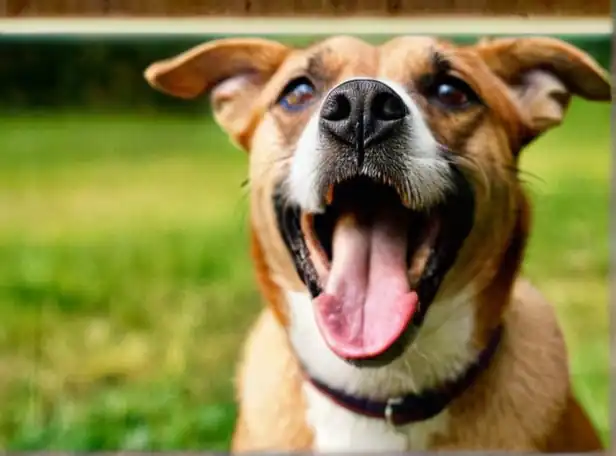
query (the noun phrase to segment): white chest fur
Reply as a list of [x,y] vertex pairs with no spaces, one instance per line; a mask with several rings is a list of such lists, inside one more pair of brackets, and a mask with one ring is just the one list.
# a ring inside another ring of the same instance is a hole
[[324,452],[364,451],[420,451],[428,449],[429,443],[435,435],[446,431],[448,423],[447,410],[429,420],[393,429],[385,421],[361,416],[351,412],[334,403],[311,385],[307,383],[304,387],[307,403],[307,419],[313,430],[315,451]]
[[[317,327],[310,297],[303,293],[288,293],[290,316],[290,338],[298,357],[316,378],[332,387],[357,395],[387,395],[391,397],[410,392],[416,392],[457,375],[473,361],[477,353],[470,346],[474,327],[474,307],[468,294],[449,302],[433,303],[414,342],[401,357],[388,366],[376,369],[360,369],[346,363],[333,354],[324,342]],[[418,451],[427,449],[434,435],[447,431],[448,423],[448,411],[444,411],[432,419],[393,429],[384,421],[361,416],[351,412],[337,404],[307,383],[304,388],[307,403],[307,419],[315,435],[315,451]]]

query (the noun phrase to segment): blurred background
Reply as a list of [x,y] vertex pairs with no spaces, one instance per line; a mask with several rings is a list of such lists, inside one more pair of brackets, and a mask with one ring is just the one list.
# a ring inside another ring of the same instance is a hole
[[[232,147],[211,120],[207,98],[188,102],[165,97],[146,86],[141,74],[149,62],[175,54],[212,37],[0,37],[0,450],[170,450],[227,449],[235,414],[232,384],[240,344],[260,305],[249,261],[245,180],[246,156]],[[563,126],[547,134],[523,153],[522,177],[535,205],[534,228],[524,270],[555,305],[568,343],[575,391],[608,442],[608,197],[610,158],[610,105],[575,100]],[[607,69],[611,58],[610,35],[594,37],[561,37],[591,53]],[[315,37],[293,37],[282,41],[306,44]],[[388,37],[372,36],[369,41],[380,42]],[[475,41],[466,35],[455,41]]]

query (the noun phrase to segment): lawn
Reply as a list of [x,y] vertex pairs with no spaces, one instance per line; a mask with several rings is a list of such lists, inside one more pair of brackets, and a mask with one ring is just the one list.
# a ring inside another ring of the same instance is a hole
[[[240,342],[260,305],[247,252],[245,160],[207,118],[146,115],[26,114],[0,119],[0,375],[0,448],[15,450],[161,450],[226,449],[234,418],[232,379]],[[575,102],[564,126],[544,137],[524,153],[522,174],[535,203],[535,227],[525,266],[526,273],[555,304],[568,341],[575,390],[608,441],[608,319],[607,296],[608,249],[609,127],[610,106]]]

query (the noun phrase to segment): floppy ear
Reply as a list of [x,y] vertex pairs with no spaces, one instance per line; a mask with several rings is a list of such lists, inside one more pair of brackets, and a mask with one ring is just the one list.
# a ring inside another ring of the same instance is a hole
[[529,37],[486,40],[480,42],[474,47],[491,70],[508,84],[529,129],[530,140],[551,128],[560,124],[567,110],[571,96],[576,95],[589,100],[598,101],[611,101],[611,87],[608,73],[590,56],[576,47],[558,39],[545,37]]
[[167,94],[186,99],[191,99],[209,91],[215,119],[241,147],[245,148],[255,101],[263,87],[285,59],[291,49],[278,42],[262,39],[231,38],[211,41],[193,48],[174,57],[153,63],[144,72],[145,78],[151,86]]

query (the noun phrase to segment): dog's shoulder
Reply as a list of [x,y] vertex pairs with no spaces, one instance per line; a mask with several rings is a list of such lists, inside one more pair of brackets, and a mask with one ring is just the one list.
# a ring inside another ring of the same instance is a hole
[[570,388],[568,359],[565,341],[557,319],[556,309],[541,292],[526,279],[520,277],[514,286],[511,304],[504,316],[506,331],[503,357],[507,366],[503,371],[510,380],[505,380],[517,400],[526,399],[540,404],[543,399],[547,414],[550,408],[563,408]]
[[264,309],[252,327],[243,349],[243,354],[236,381],[240,407],[238,414],[238,423],[233,440],[233,451],[240,451],[309,449],[312,441],[312,435],[304,419],[305,404],[301,389],[301,371],[291,349],[283,328],[269,309]]
[[603,449],[602,443],[591,421],[585,411],[574,396],[570,394],[567,401],[567,405],[561,416],[561,418],[546,439],[541,450],[548,452],[581,452],[598,451]]
[[562,340],[562,335],[560,331],[554,306],[527,278],[521,277],[516,280],[513,289],[511,303],[505,316],[505,321],[508,326],[520,326],[521,329],[534,326],[539,325],[545,328],[553,328],[552,333],[548,335],[552,338],[554,343]]
[[457,448],[463,445],[470,449],[491,449],[506,448],[519,451],[534,451],[540,448],[558,426],[567,407],[570,390],[567,356],[563,336],[558,325],[554,308],[528,280],[519,279],[514,288],[511,304],[504,316],[505,328],[497,357],[486,374],[473,385],[472,389],[453,405],[451,411],[454,418],[451,425],[452,443],[444,444],[442,448]]
[[491,418],[501,423],[498,430],[504,434],[500,438],[526,442],[527,449],[541,448],[559,426],[568,409],[571,395],[571,390],[567,352],[564,337],[559,325],[555,306],[527,279],[519,277],[514,286],[510,305],[504,316],[505,332],[500,360],[494,367],[487,390],[494,389],[489,415],[502,414]]
[[520,377],[527,380],[523,383],[527,386],[535,385],[534,389],[537,396],[545,404],[553,404],[546,422],[552,424],[542,442],[538,442],[539,449],[551,452],[595,451],[602,448],[601,442],[586,413],[580,406],[571,389],[567,352],[563,335],[558,324],[555,307],[527,279],[519,279],[515,287],[511,311],[508,316],[512,327],[510,335],[513,339],[515,348],[512,352]]

